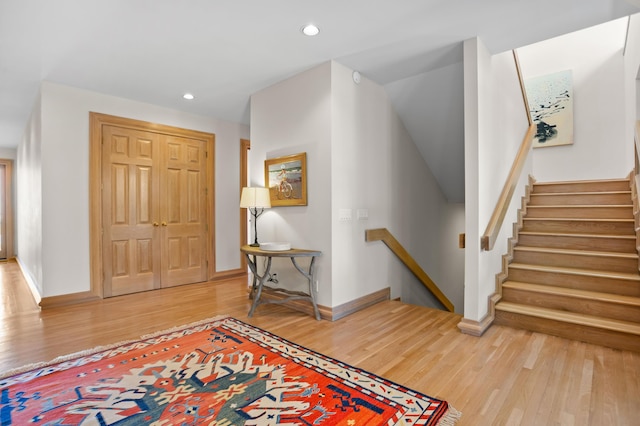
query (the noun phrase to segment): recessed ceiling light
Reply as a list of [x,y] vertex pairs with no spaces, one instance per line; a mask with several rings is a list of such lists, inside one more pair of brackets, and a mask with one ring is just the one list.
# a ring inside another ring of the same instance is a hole
[[194,99],[194,95],[190,93],[185,93],[183,96],[183,98],[188,100],[192,100]]
[[316,25],[312,24],[308,24],[304,26],[303,26],[301,30],[305,35],[309,36],[313,36],[317,35],[320,31],[318,27]]

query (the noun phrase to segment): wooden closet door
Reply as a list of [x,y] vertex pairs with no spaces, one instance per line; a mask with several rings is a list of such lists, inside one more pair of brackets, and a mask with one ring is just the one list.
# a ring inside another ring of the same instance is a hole
[[102,205],[103,225],[103,252],[104,296],[107,297],[159,288],[161,276],[159,213],[159,182],[157,164],[160,154],[159,135],[155,133],[111,126],[103,126],[102,135],[102,173],[103,201]]
[[206,243],[208,234],[206,212],[206,142],[202,140],[162,135],[161,142],[163,163],[160,178],[160,208],[162,241],[161,245],[162,259],[162,288],[183,284],[207,281],[207,250]]

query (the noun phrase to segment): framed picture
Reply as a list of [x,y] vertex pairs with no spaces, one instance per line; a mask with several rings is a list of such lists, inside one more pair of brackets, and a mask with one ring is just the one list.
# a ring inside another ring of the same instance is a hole
[[524,81],[532,119],[537,128],[533,144],[533,148],[548,147],[573,144],[573,98],[572,75],[570,69],[552,74],[531,78]]
[[306,176],[307,172],[306,159],[306,153],[299,154],[267,159],[265,161],[265,186],[269,187],[272,207],[277,206],[302,206],[307,205],[307,183]]

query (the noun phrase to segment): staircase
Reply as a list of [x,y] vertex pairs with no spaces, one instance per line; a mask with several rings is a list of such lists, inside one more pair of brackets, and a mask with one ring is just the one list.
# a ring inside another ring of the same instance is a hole
[[501,285],[501,298],[495,306],[495,323],[597,344],[640,352],[640,273],[631,194],[629,180],[620,180],[535,183],[517,236],[511,260],[506,266],[505,279]]

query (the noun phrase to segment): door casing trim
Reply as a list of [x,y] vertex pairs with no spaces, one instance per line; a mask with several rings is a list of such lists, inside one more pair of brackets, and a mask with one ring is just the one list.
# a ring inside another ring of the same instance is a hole
[[14,248],[13,209],[13,197],[12,193],[13,183],[13,160],[9,159],[0,159],[0,164],[4,165],[5,169],[4,190],[5,218],[5,236],[4,234],[5,243],[6,259],[8,260],[14,258]]

